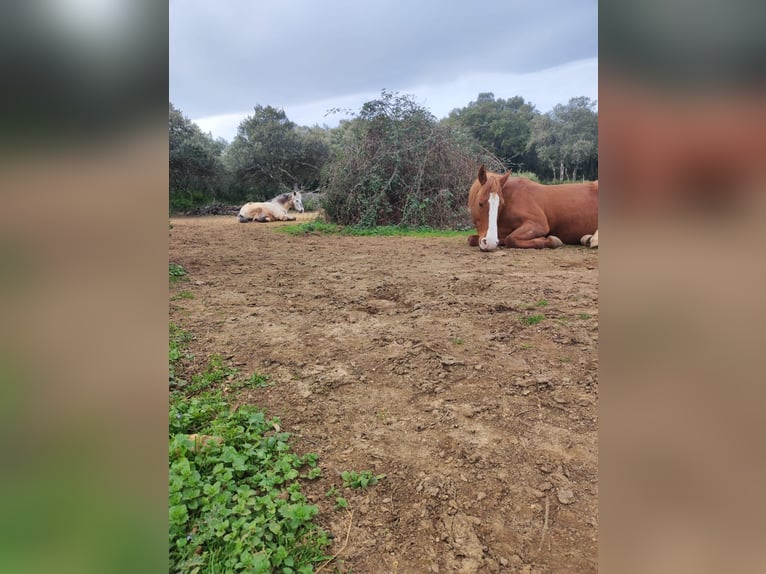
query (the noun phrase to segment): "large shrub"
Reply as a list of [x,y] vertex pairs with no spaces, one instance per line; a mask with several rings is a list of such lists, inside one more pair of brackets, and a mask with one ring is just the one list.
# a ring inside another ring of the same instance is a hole
[[324,199],[325,216],[335,224],[364,226],[387,225],[446,227],[462,227],[469,224],[466,205],[469,187],[481,162],[491,169],[502,170],[500,162],[468,136],[463,135],[447,126],[439,124],[430,112],[413,101],[412,97],[384,91],[380,98],[363,104],[356,117],[344,123],[336,133],[335,156],[327,168],[327,188]]

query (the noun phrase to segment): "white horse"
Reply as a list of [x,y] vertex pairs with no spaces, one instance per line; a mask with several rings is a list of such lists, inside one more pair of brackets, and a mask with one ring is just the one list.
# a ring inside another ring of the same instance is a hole
[[301,213],[305,212],[302,202],[301,192],[296,190],[278,195],[268,202],[250,202],[245,204],[241,209],[237,217],[240,223],[244,223],[254,221],[262,222],[296,220],[295,216],[288,215],[288,210],[292,208]]

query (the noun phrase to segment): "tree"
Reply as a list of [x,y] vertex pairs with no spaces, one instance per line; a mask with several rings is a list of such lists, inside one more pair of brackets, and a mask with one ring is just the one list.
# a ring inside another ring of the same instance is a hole
[[224,190],[224,170],[221,158],[226,142],[221,139],[214,140],[210,134],[204,134],[196,124],[182,114],[173,104],[169,102],[169,198],[172,209],[187,209],[211,200],[215,201]]
[[567,105],[558,104],[551,111],[536,118],[532,123],[532,130],[528,148],[535,151],[542,162],[551,170],[553,179],[563,180],[568,178],[575,179],[579,176],[590,179],[598,179],[598,116],[595,110],[596,102],[586,97],[571,98]]
[[257,105],[254,109],[254,114],[242,121],[238,128],[237,135],[224,154],[224,161],[232,176],[233,194],[252,200],[263,200],[300,185],[317,183],[322,166],[329,154],[329,148],[321,128],[301,128],[288,119],[284,111],[273,107]]
[[519,96],[507,99],[495,99],[494,94],[489,92],[479,94],[475,102],[470,102],[466,107],[453,110],[443,122],[468,133],[479,143],[499,158],[506,167],[513,168],[517,171],[534,171],[538,169],[538,161],[535,153],[528,146],[533,121],[539,114],[532,104],[525,102],[524,98]]

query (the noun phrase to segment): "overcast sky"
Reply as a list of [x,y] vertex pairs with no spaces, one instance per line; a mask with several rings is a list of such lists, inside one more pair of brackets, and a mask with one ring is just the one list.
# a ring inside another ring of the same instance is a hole
[[290,120],[301,125],[336,125],[345,115],[327,113],[330,108],[347,108],[354,114],[365,101],[377,98],[382,89],[411,95],[439,119],[475,100],[480,92],[493,92],[498,99],[521,95],[543,113],[577,95],[597,100],[597,0],[359,0],[170,0],[170,101],[204,130],[231,142],[239,124],[259,104],[284,109]]

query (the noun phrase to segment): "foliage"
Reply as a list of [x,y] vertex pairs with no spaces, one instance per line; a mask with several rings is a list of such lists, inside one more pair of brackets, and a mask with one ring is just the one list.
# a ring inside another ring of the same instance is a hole
[[328,160],[330,152],[325,129],[300,127],[288,119],[284,111],[273,107],[257,105],[254,109],[254,114],[242,121],[238,128],[237,135],[224,154],[224,162],[231,175],[231,193],[236,197],[254,201],[267,200],[296,186],[315,186],[319,183],[321,168]]
[[539,159],[549,168],[554,180],[562,181],[566,179],[576,180],[581,176],[588,179],[598,179],[598,115],[595,109],[595,102],[586,97],[571,98],[568,104],[555,106],[553,110],[534,119],[528,148],[536,150]]
[[171,211],[184,211],[207,202],[216,201],[223,191],[223,176],[224,168],[220,157],[227,143],[221,138],[214,140],[211,134],[204,134],[197,125],[187,118],[170,103],[169,108],[169,195]]
[[500,166],[499,161],[478,147],[473,140],[444,125],[438,124],[433,116],[410,97],[383,90],[380,99],[365,102],[354,119],[345,122],[339,130],[333,143],[335,154],[327,169],[327,185],[323,205],[326,216],[333,223],[366,227],[385,225],[452,227],[467,220],[467,193],[478,165],[482,162],[490,166]]
[[[256,408],[244,404],[233,413],[219,392],[172,402],[169,414],[169,547],[170,571],[184,573],[202,572],[307,573],[315,571],[313,565],[329,558],[323,552],[329,545],[328,535],[312,522],[318,511],[316,506],[308,504],[297,480],[303,467],[316,468],[317,458],[315,454],[300,456],[291,452],[288,433],[280,432],[277,419],[268,419]],[[219,438],[202,444],[189,437],[192,433]]]
[[[335,128],[297,126],[281,109],[256,104],[253,114],[242,121],[232,143],[205,133],[170,102],[169,107],[169,198],[171,211],[190,211],[202,205],[267,200],[279,193],[297,188],[323,191],[322,204],[330,221],[346,225],[426,225],[443,228],[470,224],[466,208],[467,194],[479,164],[484,163],[491,171],[508,171],[537,180],[598,179],[597,113],[595,103],[584,97],[575,98],[543,115],[520,96],[502,99],[487,91],[465,107],[456,109],[438,123],[431,113],[408,96],[383,90],[379,98],[365,103],[356,114],[352,113]],[[307,210],[316,209],[318,199],[304,203]]]
[[539,165],[536,154],[528,146],[533,119],[539,114],[531,103],[525,102],[524,97],[516,96],[508,99],[496,98],[492,92],[479,93],[476,101],[470,103],[465,107],[453,110],[444,121],[445,124],[464,131],[471,135],[480,145],[489,150],[498,157],[506,168],[511,168],[515,174],[521,171],[538,171]]

